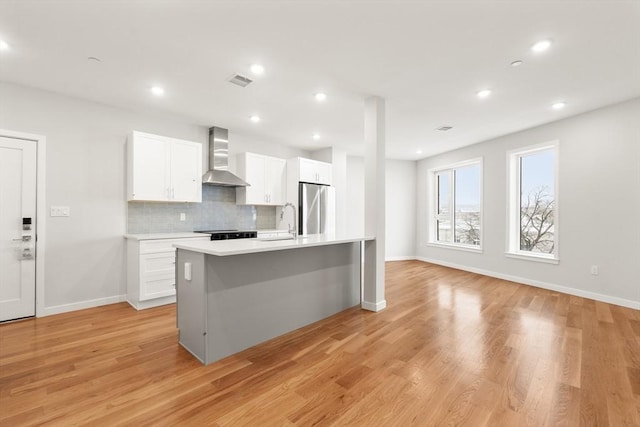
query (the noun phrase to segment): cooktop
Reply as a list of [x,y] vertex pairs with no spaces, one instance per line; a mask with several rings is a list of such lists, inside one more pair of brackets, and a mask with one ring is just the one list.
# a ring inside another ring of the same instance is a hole
[[211,240],[224,240],[233,239],[256,238],[257,236],[257,231],[250,231],[228,230],[200,230],[196,233],[211,234]]

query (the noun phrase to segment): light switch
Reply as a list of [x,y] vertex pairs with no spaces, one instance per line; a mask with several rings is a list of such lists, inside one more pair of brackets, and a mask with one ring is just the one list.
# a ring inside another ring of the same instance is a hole
[[50,216],[53,217],[69,217],[70,215],[70,207],[66,206],[51,206],[50,211]]
[[186,219],[186,213],[180,213],[180,221],[185,221]]

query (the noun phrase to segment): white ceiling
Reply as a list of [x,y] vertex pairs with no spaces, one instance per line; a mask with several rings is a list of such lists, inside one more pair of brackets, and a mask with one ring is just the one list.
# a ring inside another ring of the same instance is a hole
[[[186,0],[164,1],[16,1],[0,0],[0,38],[11,44],[11,51],[0,53],[0,79],[131,109],[174,114],[199,125],[228,127],[233,132],[307,149],[338,145],[353,154],[361,153],[363,128],[363,99],[373,94],[387,99],[387,158],[417,159],[640,96],[640,1],[309,1],[198,1]],[[259,61],[267,72],[245,89],[226,82],[235,71],[250,76],[249,66]],[[551,38],[554,43],[546,53],[535,54],[528,49],[536,40]],[[151,85],[163,85],[167,94],[159,99],[148,92]],[[486,87],[494,91],[489,99],[479,100],[474,93]],[[564,99],[568,106],[562,111],[550,110],[551,103]],[[329,96],[323,104],[315,101],[312,94],[324,90]],[[247,119],[252,114],[259,114],[263,120],[257,125]],[[455,127],[446,133],[434,129],[444,124]],[[518,58],[525,62],[516,69],[509,64]],[[89,55],[102,59],[98,65],[87,60]],[[310,137],[315,131],[324,136],[317,142]]]

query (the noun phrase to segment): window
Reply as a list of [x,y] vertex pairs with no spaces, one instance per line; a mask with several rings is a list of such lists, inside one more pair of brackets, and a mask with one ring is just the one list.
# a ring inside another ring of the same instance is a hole
[[508,255],[546,261],[557,262],[558,245],[557,166],[557,143],[553,142],[509,153],[509,204]]
[[481,193],[482,169],[481,158],[431,171],[431,176],[434,184],[433,211],[431,222],[429,243],[476,250],[480,250],[481,244]]

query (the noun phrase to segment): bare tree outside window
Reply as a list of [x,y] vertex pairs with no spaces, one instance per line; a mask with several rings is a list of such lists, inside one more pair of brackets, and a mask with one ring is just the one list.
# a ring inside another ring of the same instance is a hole
[[475,211],[473,212],[456,212],[456,229],[455,233],[456,237],[456,243],[460,243],[472,245],[480,245],[480,211]]
[[541,186],[521,195],[520,224],[520,250],[527,251],[545,253],[553,253],[555,248],[554,231],[554,199],[548,186]]
[[548,143],[527,147],[509,153],[509,212],[508,235],[508,254],[519,256],[529,256],[540,259],[558,260],[558,213],[557,150],[557,142],[553,141]]

